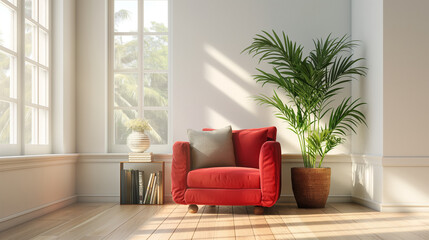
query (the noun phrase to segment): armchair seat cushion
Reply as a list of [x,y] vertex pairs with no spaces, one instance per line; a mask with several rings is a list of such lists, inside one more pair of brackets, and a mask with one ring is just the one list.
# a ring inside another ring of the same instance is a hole
[[205,168],[193,170],[189,172],[187,178],[187,182],[188,188],[200,188],[223,189],[260,189],[260,174],[259,169],[243,167],[213,167],[211,168]]

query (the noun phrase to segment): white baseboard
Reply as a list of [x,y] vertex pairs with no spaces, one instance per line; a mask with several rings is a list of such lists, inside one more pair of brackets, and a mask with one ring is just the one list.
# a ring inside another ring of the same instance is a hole
[[[119,203],[120,202],[120,198],[119,196],[111,195],[78,195],[77,197],[77,201],[80,202],[115,202]],[[171,195],[164,195],[164,203],[174,203]]]
[[354,196],[351,197],[352,202],[362,205],[377,211],[381,211],[382,206],[381,205],[381,204],[375,201],[358,197]]
[[79,202],[115,202],[119,203],[120,202],[120,198],[117,194],[117,196],[113,195],[78,195],[77,200]]
[[391,203],[393,204],[382,204],[381,207],[381,212],[429,212],[429,205],[427,204],[421,204],[405,203],[395,204]]
[[76,195],[65,198],[37,207],[20,212],[0,219],[0,231],[10,228],[17,225],[28,221],[46,214],[56,210],[67,206],[76,202],[77,198]]
[[[345,195],[332,195],[328,196],[327,202],[336,203],[342,203],[351,202],[351,196]],[[295,202],[295,199],[293,195],[281,195],[278,201],[278,202],[283,203],[290,203]]]

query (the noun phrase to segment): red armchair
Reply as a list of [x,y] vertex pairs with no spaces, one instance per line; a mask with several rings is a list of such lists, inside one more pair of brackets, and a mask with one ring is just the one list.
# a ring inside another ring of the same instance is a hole
[[[172,181],[172,196],[174,201],[179,204],[188,204],[190,212],[198,212],[197,204],[206,205],[255,205],[255,214],[263,214],[263,207],[270,207],[274,205],[280,196],[281,186],[281,149],[280,145],[276,140],[276,127],[269,127],[267,128],[237,130],[233,130],[233,138],[236,161],[236,167],[216,167],[191,170],[190,147],[189,142],[176,142],[173,147],[173,158],[171,175]],[[266,134],[267,138],[258,143],[248,142],[252,139],[251,134],[262,131],[266,129]],[[245,134],[249,134],[247,137],[243,138]],[[202,129],[208,131],[213,129]]]

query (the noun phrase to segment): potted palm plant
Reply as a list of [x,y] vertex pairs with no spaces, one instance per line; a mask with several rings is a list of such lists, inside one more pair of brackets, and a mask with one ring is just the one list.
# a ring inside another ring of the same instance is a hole
[[255,99],[261,104],[271,106],[276,109],[276,116],[289,124],[289,129],[297,135],[299,141],[304,167],[291,169],[293,193],[299,207],[315,208],[324,207],[329,193],[331,168],[322,168],[322,163],[328,152],[345,141],[348,133],[355,132],[355,128],[360,124],[366,124],[364,115],[358,108],[364,104],[360,99],[353,100],[349,96],[339,101],[339,94],[343,91],[345,86],[358,76],[366,75],[366,68],[356,65],[362,58],[353,59],[351,51],[357,44],[346,36],[339,38],[333,38],[329,35],[326,39],[314,40],[314,49],[304,58],[303,53],[303,47],[290,40],[284,32],[279,36],[274,30],[271,34],[264,31],[263,34],[257,34],[250,46],[243,50],[254,57],[258,57],[260,62],[265,62],[272,66],[273,72],[267,72],[257,68],[259,74],[253,76],[258,83],[274,85],[277,89],[273,91],[273,96],[260,95]]

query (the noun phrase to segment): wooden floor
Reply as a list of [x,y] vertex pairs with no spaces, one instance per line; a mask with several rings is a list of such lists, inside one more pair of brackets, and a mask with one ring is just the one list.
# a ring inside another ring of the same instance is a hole
[[266,210],[266,215],[253,215],[253,207],[209,206],[200,206],[199,212],[195,214],[187,214],[187,206],[171,204],[162,206],[124,205],[109,203],[77,203],[0,233],[0,239],[137,239],[386,239],[390,240],[401,239],[409,240],[414,239],[429,239],[429,213],[380,213],[358,205],[349,203],[329,203],[325,209],[298,209],[294,204],[278,204],[274,207]]

